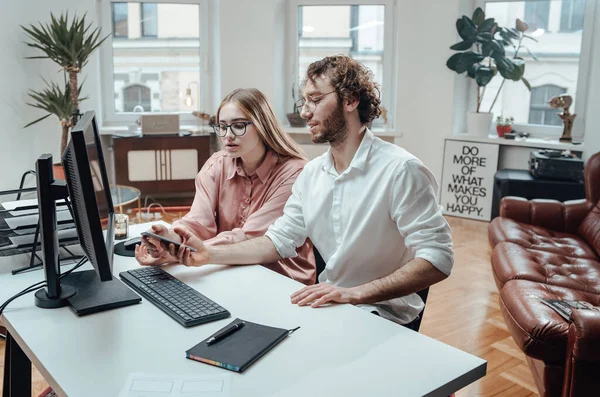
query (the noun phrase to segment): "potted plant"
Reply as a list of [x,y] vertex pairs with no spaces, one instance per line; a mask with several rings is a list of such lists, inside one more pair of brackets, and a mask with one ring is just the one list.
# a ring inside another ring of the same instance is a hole
[[512,132],[512,125],[514,121],[513,117],[508,117],[498,116],[496,120],[496,130],[499,137],[502,138],[504,137],[506,133],[508,133]]
[[296,106],[296,102],[300,99],[300,95],[298,94],[297,89],[296,83],[293,83],[292,88],[293,108],[294,106],[293,112],[286,115],[291,127],[302,127],[306,126],[306,120],[302,119],[298,110]]
[[[69,84],[65,83],[63,88],[55,83],[48,83],[45,79],[46,87],[41,91],[30,90],[28,94],[33,100],[33,103],[28,103],[30,106],[45,110],[48,114],[26,125],[25,128],[47,118],[53,114],[57,117],[62,127],[61,144],[61,155],[67,144],[68,132],[73,125],[72,120],[72,116],[76,110],[75,105],[71,100],[71,92]],[[59,167],[60,163],[57,163],[54,168],[55,179],[64,179],[64,171]],[[78,98],[79,102],[88,98]],[[81,90],[82,86],[79,86],[79,93]]]
[[78,75],[89,60],[91,55],[108,37],[100,38],[101,28],[91,29],[91,24],[86,25],[85,15],[79,19],[76,15],[69,23],[68,11],[57,19],[51,12],[51,22],[37,26],[31,25],[27,27],[21,26],[30,40],[26,44],[41,51],[45,55],[27,57],[26,59],[40,59],[49,58],[58,64],[65,74],[65,87],[46,82],[46,88],[42,91],[30,91],[29,95],[35,101],[30,106],[46,110],[48,114],[26,125],[25,127],[32,125],[54,114],[59,118],[63,129],[62,134],[60,151],[61,155],[67,146],[69,129],[76,124],[79,114],[79,101],[84,100],[78,96],[81,88],[78,84]]
[[[528,38],[535,41],[533,37],[526,35],[525,32],[528,28],[527,24],[517,18],[515,28],[499,27],[494,18],[486,18],[485,13],[481,8],[477,8],[471,18],[464,16],[456,20],[456,27],[462,41],[449,47],[459,52],[451,56],[446,63],[447,67],[459,74],[465,73],[470,78],[474,79],[477,85],[477,103],[475,112],[469,112],[467,116],[467,133],[471,135],[488,135],[493,117],[491,111],[506,79],[514,81],[522,81],[529,90],[531,90],[529,82],[523,77],[525,70],[525,61],[519,55],[523,39]],[[502,76],[503,80],[488,111],[481,113],[481,105],[488,84],[498,72]],[[508,57],[504,48],[508,46],[512,46],[514,53],[512,57]]]

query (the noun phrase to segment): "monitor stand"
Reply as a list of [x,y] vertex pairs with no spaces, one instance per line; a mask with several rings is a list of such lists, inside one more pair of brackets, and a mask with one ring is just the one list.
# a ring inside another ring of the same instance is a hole
[[127,286],[114,276],[110,281],[101,282],[97,274],[94,270],[72,272],[61,280],[61,285],[74,287],[78,292],[67,300],[73,311],[79,316],[95,313],[134,304],[141,302],[141,298]]

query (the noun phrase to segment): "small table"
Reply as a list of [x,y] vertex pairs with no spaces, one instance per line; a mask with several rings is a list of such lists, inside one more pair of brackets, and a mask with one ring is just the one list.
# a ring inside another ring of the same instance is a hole
[[583,181],[568,181],[562,180],[542,179],[533,177],[528,170],[508,169],[501,169],[496,172],[494,178],[494,186],[492,202],[492,219],[499,216],[500,203],[502,198],[506,196],[516,196],[531,199],[540,198],[557,200],[562,202],[572,200],[585,198],[585,190]]
[[141,212],[141,191],[138,189],[130,186],[120,185],[111,185],[110,189],[113,203],[113,206],[119,208],[119,213],[123,214],[123,206],[133,203],[137,200],[138,210],[138,217]]

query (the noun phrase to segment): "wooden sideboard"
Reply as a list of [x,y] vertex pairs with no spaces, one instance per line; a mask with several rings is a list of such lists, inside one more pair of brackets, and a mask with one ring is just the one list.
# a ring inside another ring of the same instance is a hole
[[192,135],[188,136],[170,135],[155,135],[135,137],[113,137],[114,171],[116,184],[132,186],[142,191],[142,197],[150,196],[162,204],[169,205],[187,205],[191,204],[195,191],[195,177],[205,162],[213,152],[215,145],[214,133],[209,135]]

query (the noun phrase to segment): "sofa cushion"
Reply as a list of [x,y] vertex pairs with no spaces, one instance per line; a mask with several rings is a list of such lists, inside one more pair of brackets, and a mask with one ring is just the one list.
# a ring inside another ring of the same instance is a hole
[[560,363],[564,366],[566,353],[569,323],[551,308],[542,303],[541,299],[564,299],[585,301],[595,306],[600,306],[600,295],[524,280],[509,280],[503,287],[500,294],[500,307],[506,324],[513,338],[520,349],[528,356],[545,361],[547,364]]
[[578,234],[595,250],[596,254],[600,256],[600,200],[596,205],[588,214],[584,219],[580,225],[578,230]]
[[558,232],[532,225],[520,223],[509,218],[498,217],[491,222],[488,229],[488,236],[492,245],[495,246],[502,242],[512,242],[528,248],[557,253],[562,255],[599,260],[598,256],[594,250],[580,237],[571,233]]
[[494,278],[499,289],[508,281],[514,279],[522,279],[579,290],[587,292],[600,294],[600,262],[596,260],[567,256],[545,251],[524,248],[517,244],[503,241],[494,248],[491,259]]

